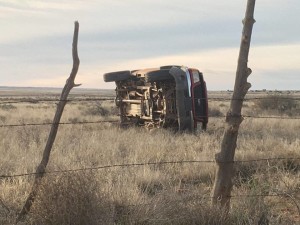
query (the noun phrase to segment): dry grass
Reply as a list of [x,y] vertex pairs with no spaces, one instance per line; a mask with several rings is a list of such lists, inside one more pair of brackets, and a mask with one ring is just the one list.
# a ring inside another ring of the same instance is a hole
[[[211,207],[209,197],[214,178],[215,167],[213,163],[204,163],[140,166],[125,168],[116,168],[58,174],[46,174],[31,212],[24,224],[194,224],[225,225],[229,224],[248,225],[256,224],[266,218],[274,225],[284,224],[290,225],[299,223],[300,189],[299,160],[282,160],[280,161],[261,161],[249,163],[236,163],[235,183],[232,195],[244,197],[233,198],[230,217],[225,219],[221,211]],[[115,164],[189,160],[214,160],[214,154],[218,152],[224,128],[224,118],[210,118],[207,132],[192,134],[176,134],[166,130],[158,130],[149,133],[143,129],[133,129],[122,130],[110,124],[67,125],[60,126],[47,171],[92,167]],[[242,124],[236,154],[236,160],[245,160],[281,157],[300,158],[300,142],[299,138],[300,120],[252,119],[248,118]],[[1,128],[0,166],[1,174],[15,174],[33,172],[40,159],[49,131],[49,126],[28,127]],[[30,189],[34,177],[19,177],[0,180],[0,224],[12,224],[16,214],[22,206]],[[28,102],[0,108],[0,122],[5,124],[51,122],[55,109],[55,103],[32,104]],[[94,102],[73,102],[67,106],[61,121],[91,121],[103,119],[117,119],[116,112],[112,102],[103,102],[101,106]],[[225,115],[228,107],[228,102],[210,102],[211,111],[219,115]],[[258,109],[255,102],[247,102],[243,114],[268,114],[267,109]],[[245,197],[247,195],[262,195],[285,194],[280,197]]]

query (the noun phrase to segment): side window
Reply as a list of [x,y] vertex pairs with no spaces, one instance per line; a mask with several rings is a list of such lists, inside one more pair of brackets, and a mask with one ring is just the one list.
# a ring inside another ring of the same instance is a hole
[[192,71],[193,79],[194,83],[200,82],[200,79],[199,72],[195,70]]
[[200,71],[199,73],[200,77],[200,82],[203,83],[204,83],[203,75]]

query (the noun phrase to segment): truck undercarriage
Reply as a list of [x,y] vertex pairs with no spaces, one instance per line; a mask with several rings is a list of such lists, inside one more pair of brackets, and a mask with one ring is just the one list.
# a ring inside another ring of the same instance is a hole
[[[190,77],[191,72],[186,67],[170,66],[165,66],[158,69],[151,69],[128,71],[123,71],[103,74],[105,82],[115,81],[116,85],[116,97],[115,102],[119,109],[120,113],[121,126],[126,127],[134,125],[139,126],[143,126],[148,129],[159,128],[169,128],[177,130],[194,130],[197,126],[197,122],[202,122],[202,129],[206,129],[207,119],[207,102],[206,87],[201,73],[197,76],[202,78],[201,92],[197,99],[192,100],[195,93],[192,85],[193,81]],[[197,116],[197,110],[199,115]]]

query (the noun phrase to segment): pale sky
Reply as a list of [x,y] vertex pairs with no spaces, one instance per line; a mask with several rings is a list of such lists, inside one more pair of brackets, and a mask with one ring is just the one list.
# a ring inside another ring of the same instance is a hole
[[[121,70],[131,70],[175,64],[197,68],[203,72],[209,90],[224,90],[233,89],[235,75],[242,28],[241,21],[244,17],[247,0],[140,0],[0,0],[0,72],[0,86],[30,86],[63,87],[72,67],[71,47],[74,25],[74,21],[78,20],[80,25],[78,50],[81,63],[76,79],[78,83],[82,83],[82,88],[114,88],[114,83],[105,83],[102,78],[103,73]],[[252,84],[252,89],[287,90],[300,90],[300,31],[298,23],[300,19],[300,0],[256,0],[255,19],[248,65],[253,72],[249,79]]]

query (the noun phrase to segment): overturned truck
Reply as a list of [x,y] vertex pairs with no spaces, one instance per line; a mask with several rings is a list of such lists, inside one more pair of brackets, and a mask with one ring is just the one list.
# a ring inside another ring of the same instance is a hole
[[129,71],[123,71],[107,73],[103,76],[105,82],[116,82],[116,97],[115,101],[120,113],[120,122],[122,127],[126,127],[134,125],[139,126],[143,126],[149,129],[156,128],[170,128],[179,131],[194,131],[200,123],[203,130],[206,129],[208,121],[208,105],[206,84],[204,80],[203,75],[199,70],[182,66],[161,66],[163,67]]

